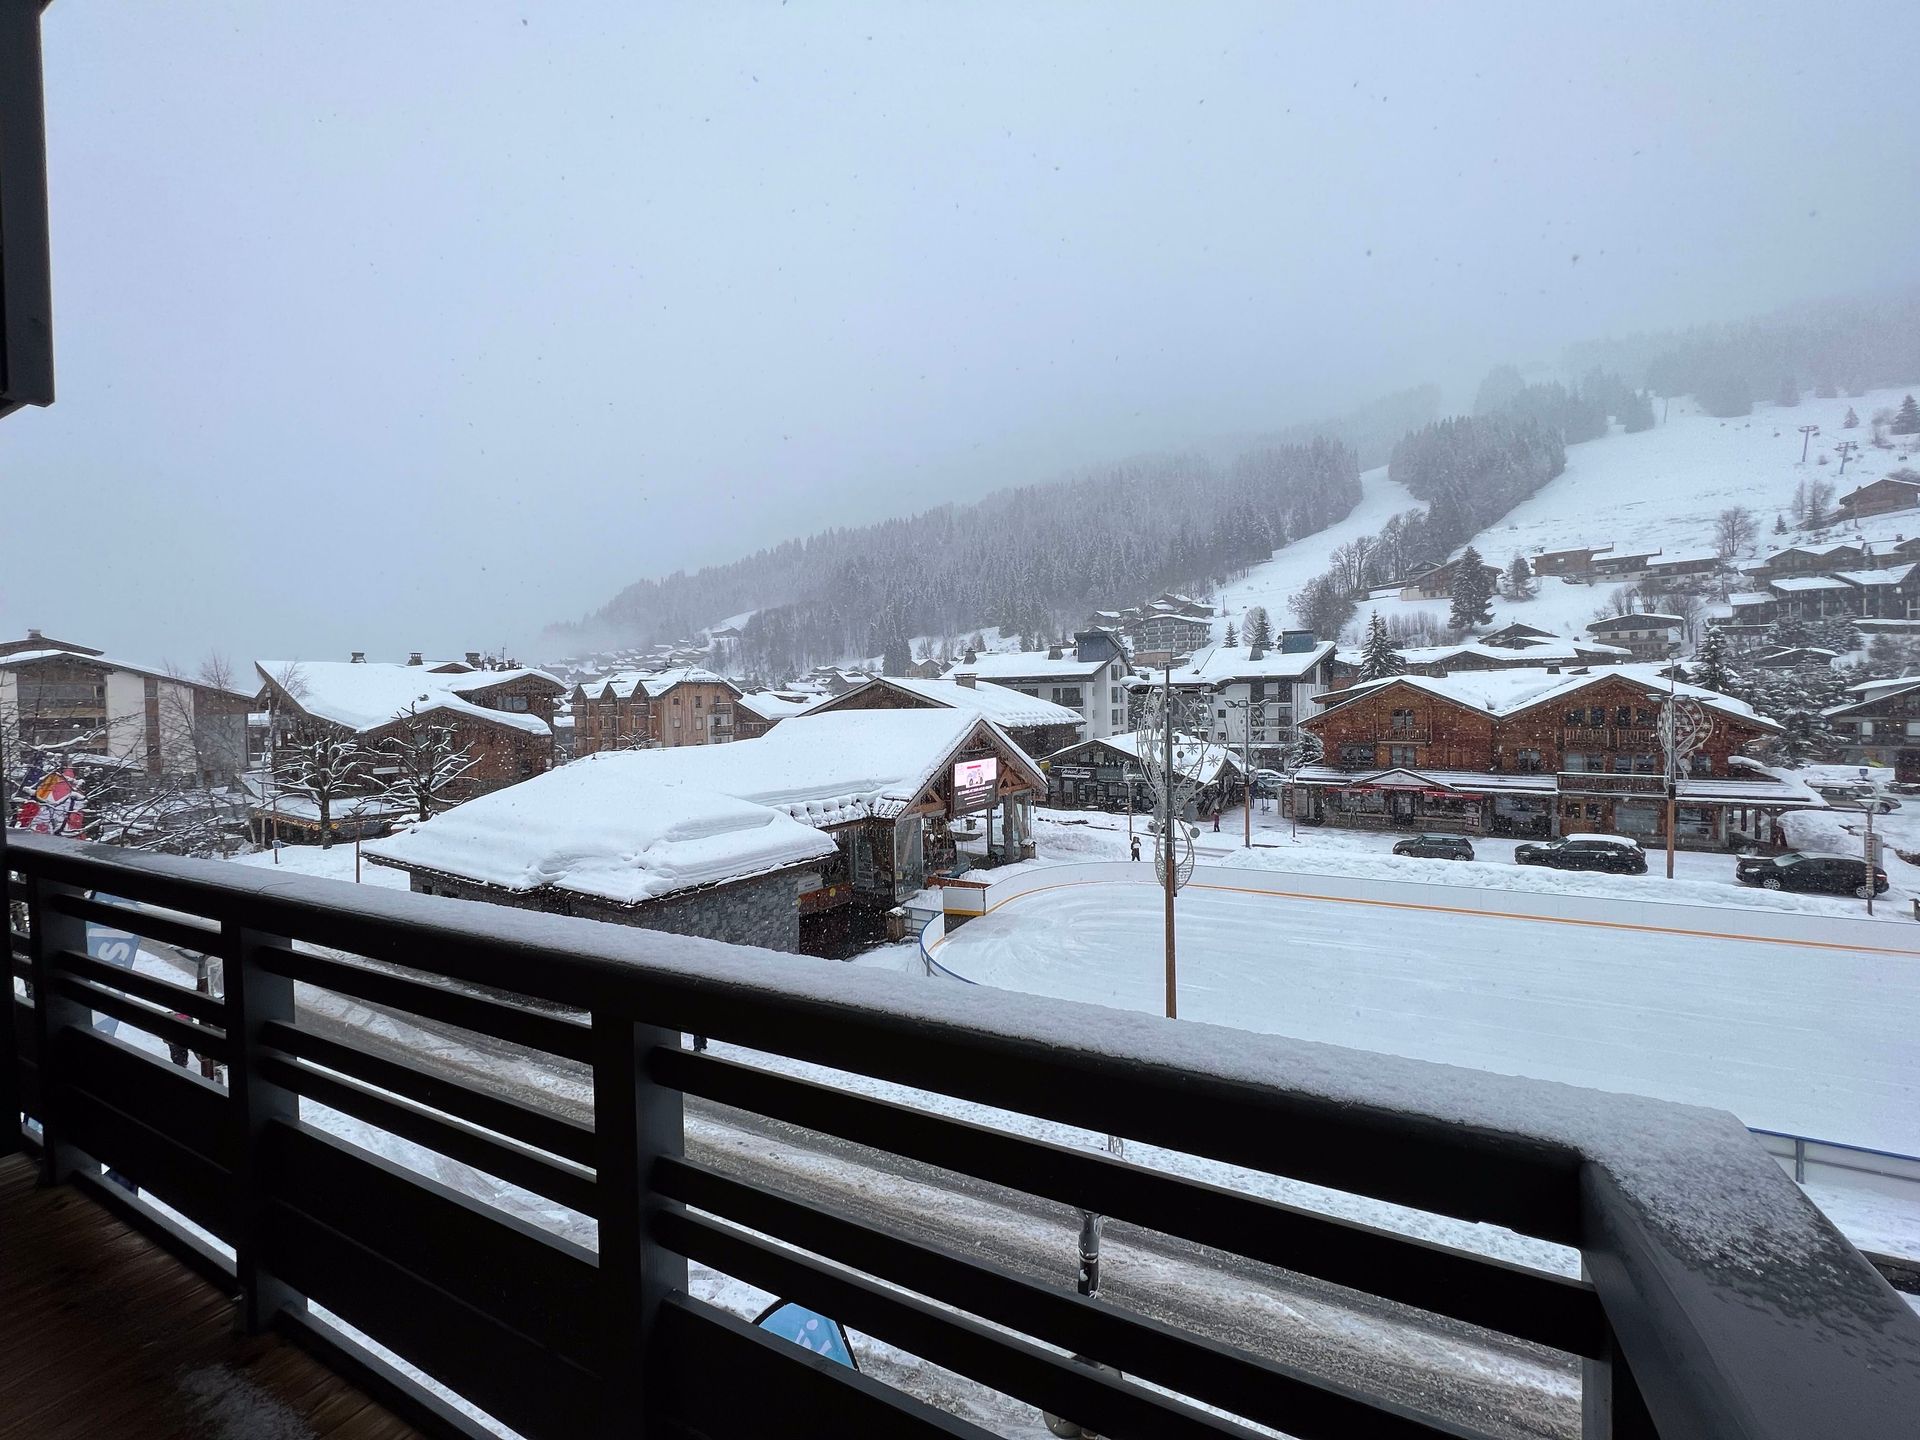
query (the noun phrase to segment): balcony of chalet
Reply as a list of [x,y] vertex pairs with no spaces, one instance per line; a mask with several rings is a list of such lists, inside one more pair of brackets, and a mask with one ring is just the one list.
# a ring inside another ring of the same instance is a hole
[[[1011,1399],[1030,1434],[1045,1411],[1109,1436],[1471,1437],[1526,1433],[1705,1440],[1910,1437],[1920,1406],[1920,1320],[1730,1115],[1037,998],[1009,1007],[986,990],[580,920],[25,836],[8,845],[11,966],[0,1053],[0,1433],[12,1435],[614,1436],[983,1436],[993,1432],[928,1400],[963,1387]],[[1275,1347],[1256,1325],[1219,1329],[1160,1305],[1149,1266],[1112,1300],[1075,1293],[1072,1240],[1081,1208],[1220,1264],[1236,1288],[1312,1284],[1327,1306],[1359,1305],[1431,1349],[1436,1335],[1481,1336],[1564,1375],[1547,1428],[1521,1432],[1387,1367],[1359,1377]],[[966,1219],[928,1203],[906,1223],[803,1189],[794,1170],[741,1170],[713,1140],[715,1118],[853,1148],[910,1188],[937,1174],[1057,1217],[1061,1264],[1037,1273],[978,1245]],[[780,1296],[835,1318],[892,1360],[863,1374],[752,1325],[726,1295]],[[1281,1177],[1401,1208],[1410,1223],[1371,1224],[1285,1203],[1232,1176]],[[1529,1265],[1425,1237],[1456,1222],[1531,1237],[1566,1263]],[[89,922],[146,936],[147,961],[129,970],[89,956]],[[216,957],[224,983],[196,990],[167,955]]]

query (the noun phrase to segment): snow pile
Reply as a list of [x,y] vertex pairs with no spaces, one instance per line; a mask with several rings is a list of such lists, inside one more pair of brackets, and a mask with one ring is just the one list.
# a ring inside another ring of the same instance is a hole
[[563,689],[555,678],[539,670],[484,671],[453,674],[437,673],[424,666],[366,662],[260,661],[255,665],[263,676],[285,690],[306,713],[357,732],[374,730],[413,710],[422,713],[439,710],[496,723],[540,735],[550,734],[549,726],[536,715],[491,709],[465,698],[469,694],[530,677],[549,682],[557,693]]
[[372,858],[457,876],[518,892],[550,887],[630,905],[698,887],[737,880],[831,857],[837,849],[829,838],[775,810],[684,784],[662,783],[647,774],[647,752],[602,753],[460,805],[403,834],[363,847]]

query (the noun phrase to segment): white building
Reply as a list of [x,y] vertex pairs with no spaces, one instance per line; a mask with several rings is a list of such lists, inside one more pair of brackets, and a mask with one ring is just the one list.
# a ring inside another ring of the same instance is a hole
[[1330,664],[1336,648],[1332,641],[1318,641],[1311,631],[1285,631],[1277,647],[1218,646],[1196,655],[1188,667],[1172,671],[1172,685],[1183,692],[1205,696],[1209,705],[1210,738],[1237,746],[1246,742],[1257,754],[1292,743],[1298,719],[1314,712],[1312,698],[1330,689]]
[[1003,686],[1077,712],[1084,725],[1082,739],[1095,739],[1128,730],[1128,704],[1123,684],[1130,670],[1124,650],[1114,636],[1102,630],[1079,631],[1072,652],[1058,646],[1046,652],[983,653],[949,667],[942,679]]

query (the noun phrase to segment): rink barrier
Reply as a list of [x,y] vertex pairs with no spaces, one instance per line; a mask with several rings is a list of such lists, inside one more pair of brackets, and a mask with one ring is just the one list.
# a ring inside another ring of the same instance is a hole
[[[1920,931],[1902,920],[1808,914],[1749,906],[1718,906],[1660,899],[1657,894],[1619,898],[1448,884],[1443,881],[1383,880],[1308,872],[1197,865],[1187,888],[1351,904],[1420,912],[1524,920],[1629,933],[1653,933],[1920,959]],[[985,915],[1021,898],[1052,889],[1108,883],[1155,884],[1154,870],[1147,862],[1073,862],[1034,869],[992,883],[986,892]],[[1630,877],[1653,888],[1665,883],[1660,877]],[[1624,905],[1633,918],[1620,919]]]

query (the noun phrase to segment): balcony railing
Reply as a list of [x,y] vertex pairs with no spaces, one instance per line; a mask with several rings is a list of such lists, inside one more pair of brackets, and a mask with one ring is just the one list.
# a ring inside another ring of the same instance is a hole
[[[1920,1321],[1729,1115],[1124,1013],[778,956],[658,932],[29,837],[9,847],[29,923],[11,936],[13,975],[32,985],[0,1027],[0,1113],[37,1120],[45,1180],[81,1185],[229,1285],[246,1327],[275,1327],[417,1403],[409,1418],[451,1435],[471,1422],[321,1323],[319,1305],[526,1436],[975,1436],[984,1433],[873,1378],[831,1364],[688,1294],[689,1262],[817,1309],[892,1347],[1111,1436],[1250,1436],[1241,1420],[1304,1438],[1473,1436],[1471,1425],[1012,1272],[957,1233],[945,1244],[724,1172],[682,1144],[689,1098],[1149,1229],[1581,1359],[1584,1434],[1697,1440],[1909,1437],[1920,1406]],[[916,1103],[926,1092],[1577,1247],[1591,1279],[1573,1279],[1311,1211]],[[456,1079],[354,1027],[318,1023],[317,994],[458,1029],[492,1048],[568,1066],[593,1099],[590,1121]],[[569,1242],[321,1129],[303,1100],[459,1162],[592,1221],[597,1249]],[[218,998],[87,958],[89,918],[224,960],[227,993]],[[887,1095],[682,1048],[682,1031],[903,1088]],[[94,1014],[219,1060],[229,1080],[214,1084],[91,1027]],[[100,1180],[103,1162],[232,1249],[230,1258]],[[0,1145],[27,1143],[9,1122]]]

